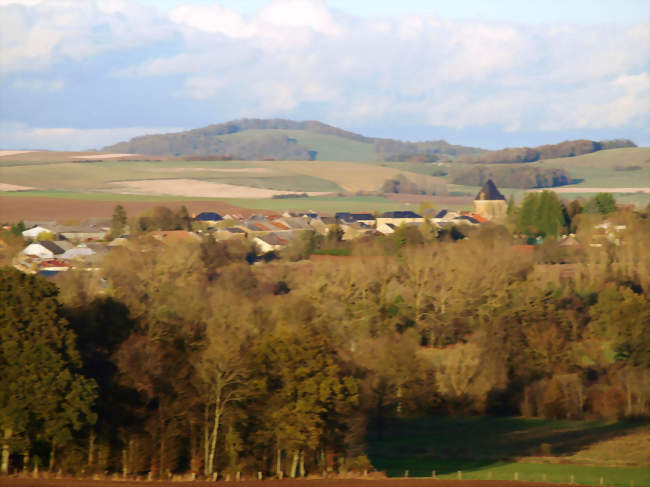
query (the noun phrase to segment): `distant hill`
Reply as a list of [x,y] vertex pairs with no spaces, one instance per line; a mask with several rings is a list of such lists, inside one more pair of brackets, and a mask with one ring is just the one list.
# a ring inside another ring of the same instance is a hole
[[638,147],[630,139],[618,139],[602,141],[582,140],[565,141],[557,144],[545,145],[532,148],[525,147],[515,148],[509,148],[493,151],[485,151],[481,154],[477,156],[470,156],[462,158],[463,162],[492,164],[511,163],[521,163],[534,162],[539,160],[570,157],[577,156],[608,149]]
[[419,142],[407,142],[395,139],[367,137],[316,121],[297,121],[282,119],[242,119],[181,132],[142,136],[101,149],[115,153],[130,153],[202,159],[278,160],[367,161],[420,162],[433,162],[441,160],[456,160],[472,163],[525,163],[546,159],[581,155],[605,149],[628,147],[636,147],[632,141],[625,139],[598,142],[586,140],[567,141],[562,143],[531,148],[523,147],[489,151],[477,148],[450,144],[443,140],[435,140]]
[[228,157],[245,160],[262,160],[266,159],[289,160],[370,161],[433,161],[443,158],[447,159],[462,156],[477,156],[485,151],[476,148],[450,144],[442,140],[419,142],[406,142],[398,140],[367,137],[315,121],[296,121],[281,119],[243,119],[177,133],[140,136],[102,149],[109,152],[147,154],[161,156],[194,157],[214,156],[220,158]]

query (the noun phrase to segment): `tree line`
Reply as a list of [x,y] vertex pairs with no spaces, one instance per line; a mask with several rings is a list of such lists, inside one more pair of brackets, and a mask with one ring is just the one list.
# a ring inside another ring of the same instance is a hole
[[[512,223],[440,232],[431,225],[399,228],[393,236],[343,242],[335,228],[324,238],[307,231],[268,265],[249,265],[246,243],[206,240],[166,245],[144,235],[108,254],[99,273],[63,273],[55,284],[8,268],[0,269],[0,418],[3,470],[40,467],[87,473],[110,471],[164,478],[175,472],[190,471],[206,477],[243,472],[293,476],[369,468],[364,442],[367,431],[378,431],[389,416],[466,414],[531,416],[583,419],[649,418],[650,410],[650,251],[645,243],[650,230],[648,212],[618,212],[615,217],[626,224],[624,246],[607,239],[599,247],[590,246],[600,213],[576,213],[571,222],[583,247],[559,248],[550,237],[533,252],[520,251],[511,231],[524,210],[513,205]],[[308,260],[314,250],[345,249],[347,256]],[[553,210],[555,203],[541,193],[536,205]]]

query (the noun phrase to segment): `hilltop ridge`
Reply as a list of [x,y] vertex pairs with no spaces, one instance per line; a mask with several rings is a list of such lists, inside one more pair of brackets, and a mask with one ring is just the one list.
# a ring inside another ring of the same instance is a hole
[[480,148],[451,144],[444,140],[432,140],[417,142],[402,141],[397,139],[369,137],[316,121],[298,121],[278,118],[270,119],[245,118],[175,133],[138,136],[127,141],[108,146],[101,149],[108,152],[149,154],[159,156],[250,160],[283,160],[433,162],[443,160],[455,160],[472,163],[523,163],[546,159],[575,156],[612,148],[637,147],[634,143],[626,138],[606,141],[576,140],[534,147],[507,148],[499,150],[485,150]]

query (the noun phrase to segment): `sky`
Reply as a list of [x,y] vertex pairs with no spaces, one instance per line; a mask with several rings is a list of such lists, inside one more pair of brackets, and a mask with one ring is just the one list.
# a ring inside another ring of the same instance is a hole
[[399,0],[0,0],[0,149],[81,150],[100,147],[140,135],[177,131],[240,118],[284,118],[321,121],[366,135],[414,140],[444,139],[451,143],[489,148],[538,145],[579,138],[595,139],[630,138],[642,146],[650,146],[650,2],[638,0],[548,0],[539,3],[516,0]]

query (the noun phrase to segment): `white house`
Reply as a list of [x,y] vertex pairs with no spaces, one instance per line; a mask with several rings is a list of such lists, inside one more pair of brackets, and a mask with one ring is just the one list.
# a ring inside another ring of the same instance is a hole
[[52,241],[42,241],[28,245],[21,253],[25,255],[34,256],[43,259],[50,259],[56,256],[61,255],[66,251],[58,245]]
[[27,239],[33,240],[37,239],[40,234],[45,233],[50,233],[54,234],[55,233],[54,229],[47,228],[37,225],[22,232],[23,237]]

